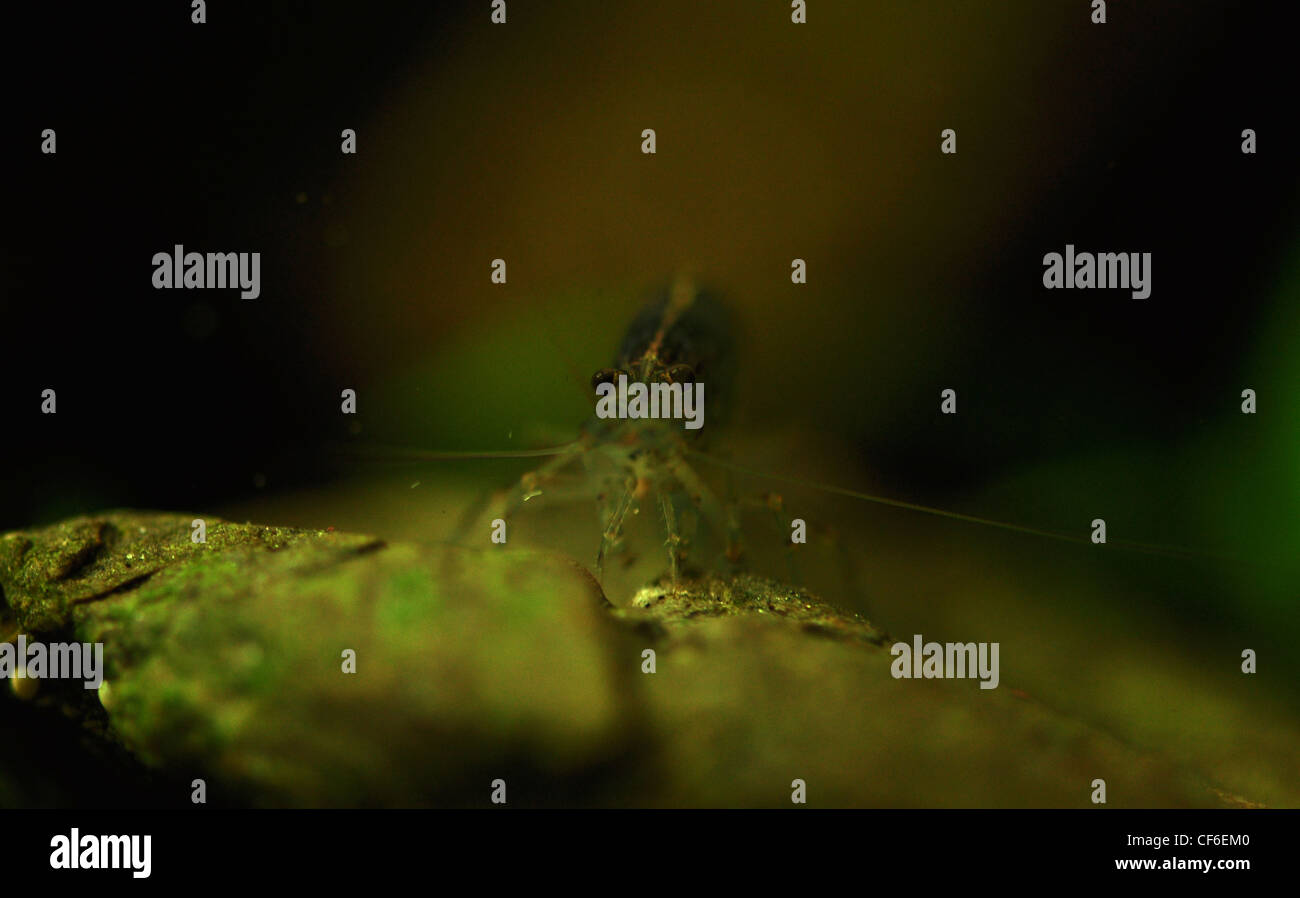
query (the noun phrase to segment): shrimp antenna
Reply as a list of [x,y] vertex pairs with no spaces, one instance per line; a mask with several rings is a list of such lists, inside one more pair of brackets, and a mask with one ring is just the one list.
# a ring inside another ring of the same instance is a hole
[[404,447],[375,444],[334,444],[330,447],[335,454],[380,461],[409,462],[443,461],[454,460],[532,458],[562,455],[573,451],[582,441],[574,441],[560,446],[533,449],[470,451],[430,451]]
[[[694,449],[687,449],[689,454],[710,464],[742,474],[789,483],[835,495],[852,498],[877,504],[1010,531],[1078,544],[1092,544],[1089,539],[1078,535],[975,516],[816,482],[792,476],[757,470],[723,460]],[[1184,559],[1206,558],[1227,562],[1239,562],[1239,559],[1184,547],[1158,545],[1125,540],[1108,540],[1107,545],[1131,551]]]
[[579,394],[585,399],[590,399],[590,385],[589,376],[583,374],[569,348],[563,345],[555,336],[548,324],[542,324],[541,332],[543,336],[557,352],[566,370],[570,380],[577,386]]

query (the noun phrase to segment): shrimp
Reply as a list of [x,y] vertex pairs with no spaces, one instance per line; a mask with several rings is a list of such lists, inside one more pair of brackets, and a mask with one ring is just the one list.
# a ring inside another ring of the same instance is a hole
[[[602,581],[608,559],[621,548],[626,520],[646,507],[654,507],[662,522],[669,578],[679,580],[692,536],[682,525],[682,509],[691,508],[712,528],[724,534],[725,556],[733,567],[741,560],[737,515],[694,470],[687,456],[705,441],[705,428],[690,430],[671,418],[601,418],[593,414],[577,440],[554,450],[554,458],[525,475],[509,494],[497,497],[493,515],[507,522],[525,503],[551,489],[573,468],[582,466],[584,485],[573,498],[596,499],[601,509],[601,538],[595,561],[595,576]],[[591,378],[592,390],[621,378],[632,384],[707,384],[711,426],[721,417],[716,410],[725,409],[732,382],[733,346],[728,311],[714,295],[700,290],[690,278],[678,278],[670,288],[642,309],[628,328],[612,367],[599,370]]]
[[[620,343],[612,367],[602,368],[591,377],[592,399],[602,384],[677,385],[706,384],[709,403],[707,426],[692,431],[673,418],[591,416],[573,442],[549,448],[492,452],[431,452],[399,450],[402,457],[415,461],[479,458],[547,458],[540,466],[524,474],[512,487],[497,491],[465,511],[459,526],[460,532],[481,532],[484,519],[509,525],[530,501],[546,494],[561,501],[595,502],[599,511],[600,538],[594,561],[594,576],[603,583],[610,560],[625,549],[624,538],[628,521],[650,507],[659,521],[669,580],[675,583],[687,572],[716,561],[707,554],[719,554],[728,573],[738,573],[744,562],[740,518],[743,503],[731,491],[724,500],[696,470],[696,462],[737,475],[786,482],[832,495],[1049,539],[1088,544],[1087,537],[969,515],[775,473],[756,470],[707,452],[710,431],[726,418],[734,377],[734,338],[729,311],[719,299],[687,277],[679,277],[636,315]],[[1178,548],[1112,540],[1118,547],[1175,557],[1202,554]],[[779,528],[784,504],[780,493],[768,491],[755,502]],[[791,560],[791,579],[801,579]],[[787,531],[786,550],[793,548]]]

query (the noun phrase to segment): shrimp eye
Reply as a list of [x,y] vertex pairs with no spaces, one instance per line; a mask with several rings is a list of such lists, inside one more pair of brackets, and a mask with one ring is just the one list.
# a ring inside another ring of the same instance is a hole
[[668,376],[671,382],[676,383],[689,383],[694,382],[695,374],[694,370],[690,365],[684,364],[678,364],[672,366],[668,371]]
[[605,368],[598,371],[592,376],[591,383],[593,391],[597,389],[599,385],[607,383],[612,383],[616,381],[620,373],[617,369]]

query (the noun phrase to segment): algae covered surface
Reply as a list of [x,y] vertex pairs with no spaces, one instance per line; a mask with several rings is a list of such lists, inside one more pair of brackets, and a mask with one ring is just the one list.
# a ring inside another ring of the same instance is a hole
[[[213,804],[271,806],[486,806],[497,779],[506,782],[511,806],[789,806],[793,781],[803,779],[812,806],[1087,806],[1091,779],[1105,777],[1112,806],[1218,806],[1237,799],[1208,777],[1054,711],[1014,689],[980,690],[973,681],[899,681],[890,676],[889,636],[860,615],[836,609],[807,591],[757,576],[710,577],[645,587],[626,607],[613,608],[586,570],[559,555],[386,541],[363,535],[206,520],[206,543],[191,540],[191,516],[121,510],[0,537],[4,635],[104,643],[104,685],[92,692],[44,681],[35,696],[6,695],[0,713],[22,724],[19,740],[48,721],[72,722],[86,751],[114,757],[119,774],[140,783],[158,803],[187,804],[194,779],[202,779]],[[65,804],[87,801],[78,770],[31,771],[39,759],[0,752],[0,797],[11,806],[39,801],[23,783],[61,779]]]

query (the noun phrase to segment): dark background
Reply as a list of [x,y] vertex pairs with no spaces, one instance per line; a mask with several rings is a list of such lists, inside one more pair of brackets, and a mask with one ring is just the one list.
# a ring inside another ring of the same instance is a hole
[[[330,296],[330,257],[357,251],[320,237],[337,220],[359,232],[379,223],[346,206],[350,173],[368,166],[373,132],[363,133],[357,158],[338,153],[340,126],[402,115],[390,98],[411,64],[447,54],[487,28],[483,2],[464,4],[211,4],[207,26],[191,26],[183,4],[7,12],[3,285],[3,464],[0,526],[17,527],[104,506],[200,507],[252,491],[259,472],[281,487],[321,478],[316,449],[338,433],[338,384],[367,384],[388,364],[438,350],[475,296]],[[913,253],[892,263],[905,296],[890,344],[918,331],[941,335],[947,347],[942,384],[905,354],[882,371],[850,358],[844,335],[881,322],[835,310],[873,304],[872,284],[847,276],[779,365],[798,385],[820,385],[846,398],[836,424],[898,491],[935,497],[1028,459],[1138,439],[1171,444],[1235,409],[1276,294],[1277,269],[1295,240],[1294,69],[1271,5],[1144,4],[1140,15],[1113,3],[1107,26],[1091,26],[1073,3],[1022,4],[985,12],[988,30],[953,45],[971,69],[996,52],[1003,22],[1054,33],[1076,18],[1061,43],[1067,51],[1020,74],[1033,88],[1032,131],[987,128],[960,101],[944,101],[937,119],[836,112],[860,154],[834,161],[839,201],[848,205],[878,142],[915,144],[914,214],[897,222]],[[1070,242],[1083,249],[1153,252],[1154,297],[1139,303],[1118,292],[1047,294],[1040,286],[1041,256]],[[261,251],[263,296],[246,302],[230,292],[151,290],[151,255],[177,243],[198,251]],[[978,188],[982,163],[1004,168],[1048,156],[1073,140],[1050,179],[995,201],[1014,210],[995,242],[981,237],[980,203],[960,199]],[[728,18],[766,16],[786,28],[785,3],[706,10],[663,9],[691,28],[711,28],[720,48],[708,67],[722,76],[752,50],[725,45]],[[586,24],[578,44],[540,50],[557,69],[590,50],[605,22],[589,5],[541,11],[516,2],[509,29],[547,31],[568,13]],[[814,3],[804,64],[813,79],[831,15],[860,16],[876,36],[916,13],[895,4],[866,5],[857,14]],[[803,294],[788,294],[788,258],[745,260],[793,303],[816,291],[826,262],[808,250],[813,281]],[[885,251],[868,244],[879,209],[861,208],[861,228],[840,234],[837,253],[870,261]],[[963,415],[945,420],[934,414],[938,386],[961,386]],[[486,257],[450,259],[433,244],[437,265],[468,267],[486,286]],[[855,422],[854,400],[867,396],[892,426]],[[779,397],[755,404],[754,418],[799,418]],[[348,352],[347,335],[367,334],[392,352]],[[959,156],[938,154],[938,130],[957,127]],[[1242,156],[1239,132],[1248,125],[1259,133],[1260,155]],[[58,389],[58,416],[39,414],[39,393],[46,386]],[[39,154],[41,128],[58,129],[58,156]],[[324,222],[316,198],[331,190],[342,194]],[[471,72],[434,87],[462,92],[475,82]],[[446,144],[466,134],[463,118],[439,130]],[[401,328],[402,302],[420,320],[441,326]],[[509,101],[486,96],[481,112],[510,113]],[[1263,407],[1280,414],[1286,400],[1266,396]],[[672,272],[646,270],[645,289]],[[455,209],[436,208],[426,218],[453,219]],[[890,77],[927,79],[920,67]]]

